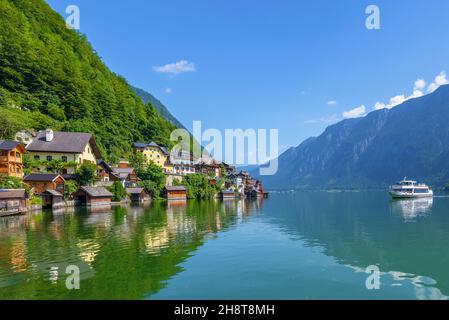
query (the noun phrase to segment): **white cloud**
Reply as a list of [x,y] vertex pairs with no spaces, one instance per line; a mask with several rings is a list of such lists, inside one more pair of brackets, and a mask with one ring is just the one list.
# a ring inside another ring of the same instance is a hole
[[179,74],[187,72],[195,72],[196,70],[195,64],[187,61],[186,60],[182,60],[175,63],[168,64],[161,66],[157,66],[153,67],[154,72],[162,73],[175,74]]
[[382,102],[377,102],[374,107],[374,110],[378,110],[383,109],[385,108],[390,109],[396,106],[401,104],[407,100],[409,99],[404,96],[406,95],[397,95],[399,96],[392,97],[389,102],[390,103],[386,104]]
[[392,108],[396,106],[401,104],[407,100],[408,99],[404,96],[406,95],[398,95],[392,98],[391,97],[389,104],[388,103],[387,108]]
[[337,105],[337,101],[333,100],[329,101],[326,103],[330,106],[333,106]]
[[414,90],[423,90],[426,86],[426,81],[423,79],[417,79],[415,82],[414,86]]
[[377,102],[374,107],[374,110],[380,110],[386,108],[386,105],[385,104],[381,102]]
[[377,102],[374,107],[374,110],[379,110],[385,108],[390,109],[407,101],[411,99],[421,97],[425,95],[426,85],[427,87],[427,93],[431,93],[435,91],[439,87],[446,84],[449,84],[449,80],[447,78],[446,72],[442,71],[439,75],[437,75],[434,81],[427,86],[426,80],[419,78],[414,83],[413,91],[411,95],[406,97],[404,94],[398,95],[390,99],[389,103],[387,104],[381,102]]
[[341,120],[335,114],[330,116],[320,118],[318,119],[314,119],[308,120],[304,123],[309,124],[323,123],[326,124],[332,124],[337,122]]
[[449,79],[448,81],[446,73],[447,72],[443,71],[438,75],[437,75],[433,83],[429,84],[429,85],[426,92],[431,93],[438,89],[440,86],[444,85],[449,84]]
[[363,116],[366,114],[366,107],[363,105],[361,106],[348,111],[343,112],[343,116],[345,119],[362,117]]
[[167,94],[172,94],[173,93],[173,89],[171,88],[167,88],[163,91]]

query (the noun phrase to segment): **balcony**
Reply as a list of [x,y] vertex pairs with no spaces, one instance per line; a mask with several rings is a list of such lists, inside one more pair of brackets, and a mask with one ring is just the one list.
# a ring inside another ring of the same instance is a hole
[[3,163],[10,162],[15,163],[19,163],[20,165],[23,161],[22,158],[18,157],[17,158],[15,157],[9,156],[11,157],[4,156],[0,156],[0,162]]

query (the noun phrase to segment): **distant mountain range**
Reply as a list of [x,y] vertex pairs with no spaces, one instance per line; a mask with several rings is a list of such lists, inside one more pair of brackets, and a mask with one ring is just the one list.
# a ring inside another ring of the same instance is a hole
[[175,126],[178,128],[185,128],[183,124],[175,117],[168,111],[167,107],[163,104],[156,98],[153,95],[142,89],[138,88],[132,86],[133,91],[135,92],[137,96],[141,98],[144,103],[146,104],[149,102],[153,105],[164,118],[170,122]]
[[322,135],[307,140],[295,148],[289,149],[279,157],[279,169],[276,175],[262,177],[265,187],[285,189],[318,188],[371,188],[384,187],[406,176],[437,186],[442,186],[449,181],[449,85],[441,87],[433,93],[422,97],[410,100],[392,109],[384,109],[372,112],[365,117],[344,120],[327,128]]

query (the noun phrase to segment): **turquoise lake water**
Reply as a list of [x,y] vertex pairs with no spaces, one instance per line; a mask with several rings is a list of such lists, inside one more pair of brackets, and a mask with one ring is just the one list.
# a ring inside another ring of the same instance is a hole
[[[42,212],[20,217],[0,218],[0,299],[445,299],[449,292],[449,197],[442,195],[432,199],[392,201],[384,191],[364,192],[314,192],[272,193],[269,199],[257,201],[209,201],[168,204],[164,202],[155,202],[145,207],[117,207],[105,212],[90,212],[85,209],[78,209],[72,212]],[[65,272],[68,265],[76,265],[81,271],[80,290],[67,290],[65,283],[68,276]],[[365,273],[366,267],[375,265],[380,269],[380,289],[368,290],[365,283],[370,274]]]

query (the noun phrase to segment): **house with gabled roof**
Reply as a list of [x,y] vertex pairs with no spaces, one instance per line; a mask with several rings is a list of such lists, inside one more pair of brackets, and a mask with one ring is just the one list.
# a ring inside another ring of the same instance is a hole
[[32,190],[34,194],[39,195],[43,193],[48,190],[52,190],[57,191],[64,194],[64,189],[65,179],[61,175],[57,174],[31,174],[24,177],[24,181]]
[[26,151],[25,146],[21,143],[17,141],[7,140],[0,140],[0,177],[10,177],[23,178],[23,155]]
[[113,194],[103,187],[94,187],[82,186],[73,196],[76,205],[81,206],[110,206]]
[[[54,132],[51,128],[44,131],[40,131],[31,143],[27,147],[27,151],[32,160],[45,162],[48,161],[58,160],[74,165],[64,169],[63,174],[73,174],[75,171],[77,166],[87,163],[96,164],[97,160],[101,159],[101,154],[93,135],[89,133],[67,132]],[[40,172],[47,172],[51,170],[43,165],[37,169]]]
[[121,181],[122,183],[125,187],[131,185],[133,185],[138,182],[138,177],[135,168],[131,167],[129,163],[130,162],[124,161],[123,160],[119,162],[118,167],[112,167],[112,174],[118,179],[113,181]]
[[27,195],[25,189],[16,189],[12,190],[0,189],[0,217],[10,215],[26,213],[27,207]]
[[163,147],[154,142],[149,143],[135,142],[132,146],[135,152],[139,152],[143,154],[147,162],[153,162],[163,169],[165,173],[173,173],[173,166],[170,162],[170,155],[168,151]]

